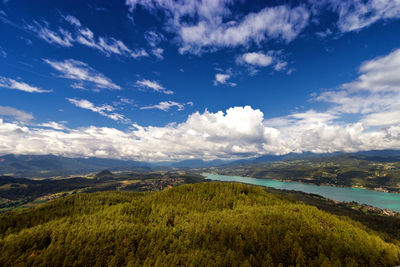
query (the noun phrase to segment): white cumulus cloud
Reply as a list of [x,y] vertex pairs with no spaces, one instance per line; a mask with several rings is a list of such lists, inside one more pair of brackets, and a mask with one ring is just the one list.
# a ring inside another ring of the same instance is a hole
[[241,59],[246,63],[252,65],[260,66],[264,67],[269,65],[272,64],[273,60],[273,57],[269,55],[264,54],[259,52],[250,52],[242,55]]
[[284,71],[289,63],[279,58],[282,57],[281,52],[271,50],[265,53],[261,51],[255,52],[248,52],[241,55],[236,58],[236,64],[248,66],[252,73],[257,72],[257,68],[262,67],[273,66],[274,71]]
[[221,85],[227,85],[232,87],[236,86],[236,83],[231,82],[227,81],[231,78],[231,74],[225,73],[217,73],[215,76],[214,83],[213,81],[214,86]]
[[[89,126],[85,128],[69,129],[63,131],[33,127],[29,127],[15,123],[8,123],[0,119],[0,153],[35,154],[52,154],[72,156],[94,156],[155,161],[194,158],[212,159],[219,158],[240,158],[265,154],[281,154],[306,151],[319,152],[350,151],[392,148],[400,148],[400,125],[392,125],[370,131],[361,122],[349,123],[336,123],[337,116],[329,113],[310,111],[292,114],[282,118],[280,123],[265,118],[262,112],[249,106],[243,107],[232,107],[225,111],[212,112],[206,111],[202,113],[196,112],[190,115],[185,122],[171,124],[161,127],[149,126],[145,127],[135,124],[133,130],[122,131],[114,128]],[[76,100],[76,104],[91,110],[97,110],[100,108],[84,101]],[[104,111],[108,107],[99,107]]]

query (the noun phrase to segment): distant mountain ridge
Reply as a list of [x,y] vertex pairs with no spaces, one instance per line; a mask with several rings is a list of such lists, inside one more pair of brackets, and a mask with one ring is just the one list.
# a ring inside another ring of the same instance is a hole
[[156,164],[157,166],[175,168],[197,168],[212,167],[221,166],[234,161],[230,160],[221,160],[219,159],[215,160],[207,161],[200,159],[187,159],[189,160],[185,160],[174,162],[170,162],[166,163],[166,162]]
[[400,150],[371,150],[369,151],[362,151],[351,153],[342,152],[324,153],[302,152],[304,153],[290,153],[283,155],[264,155],[256,158],[239,160],[231,162],[226,165],[234,165],[252,163],[258,163],[280,161],[291,160],[311,158],[322,158],[340,156],[362,157],[366,160],[383,161],[400,161]]
[[310,158],[322,158],[338,156],[360,157],[365,160],[395,162],[400,161],[400,150],[374,150],[370,151],[364,151],[352,153],[337,152],[333,153],[314,153],[310,152],[298,153],[291,153],[284,155],[263,155],[255,158],[238,160],[218,160],[207,161],[200,159],[191,159],[174,162],[157,162],[159,163],[138,161],[101,158],[89,157],[91,158],[73,158],[51,155],[17,155],[11,154],[0,156],[0,175],[10,175],[16,177],[40,177],[63,176],[74,174],[81,174],[101,171],[107,169],[111,171],[144,171],[176,168],[180,169],[201,168],[227,166],[268,162],[292,160]]
[[31,177],[35,176],[42,177],[75,174],[100,171],[105,169],[116,170],[148,170],[150,166],[148,163],[128,160],[107,159],[97,158],[70,158],[61,156],[49,155],[19,155],[7,154],[9,155],[0,156],[0,175],[11,175],[17,177]]

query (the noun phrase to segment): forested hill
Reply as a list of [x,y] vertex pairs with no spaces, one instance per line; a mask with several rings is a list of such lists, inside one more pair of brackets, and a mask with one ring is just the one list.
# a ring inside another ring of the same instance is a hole
[[227,183],[202,183],[191,185],[184,185],[158,192],[149,193],[127,192],[101,192],[64,197],[31,209],[8,212],[0,215],[0,266],[94,266],[171,266],[175,265],[190,266],[276,266],[280,264],[287,266],[392,266],[400,263],[400,249],[398,245],[383,241],[378,232],[374,232],[357,222],[321,211],[314,207],[290,201],[286,198],[266,193],[261,187]]

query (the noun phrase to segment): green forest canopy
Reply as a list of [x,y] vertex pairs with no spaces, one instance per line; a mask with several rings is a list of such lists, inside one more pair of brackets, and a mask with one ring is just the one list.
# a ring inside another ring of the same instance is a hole
[[104,265],[115,266],[169,266],[173,265],[194,266],[216,265],[221,266],[276,266],[280,263],[285,266],[392,266],[400,263],[400,249],[397,245],[383,241],[377,234],[359,223],[321,211],[314,207],[294,202],[282,197],[267,193],[260,187],[231,183],[202,183],[191,185],[184,185],[158,192],[148,193],[126,192],[101,192],[64,197],[32,209],[13,211],[0,215],[0,266],[29,265],[80,266]]

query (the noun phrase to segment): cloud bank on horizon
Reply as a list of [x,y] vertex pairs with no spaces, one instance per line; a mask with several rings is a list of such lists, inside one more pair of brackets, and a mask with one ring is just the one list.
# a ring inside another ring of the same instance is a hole
[[[229,0],[192,0],[176,1],[154,0],[126,0],[123,5],[109,3],[99,16],[108,16],[116,18],[109,30],[89,12],[86,18],[74,7],[65,10],[55,2],[49,9],[57,10],[56,14],[42,14],[34,7],[30,7],[32,18],[22,19],[15,1],[0,4],[0,26],[5,29],[0,44],[0,102],[0,154],[51,154],[69,156],[102,157],[157,161],[201,158],[207,160],[255,157],[259,155],[297,153],[309,151],[319,153],[342,151],[349,152],[380,149],[400,149],[400,41],[395,38],[400,24],[400,1],[378,0],[359,1],[315,0],[301,1],[296,5],[279,1],[265,5],[262,1],[251,4]],[[382,39],[371,38],[379,35]]]

